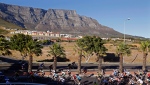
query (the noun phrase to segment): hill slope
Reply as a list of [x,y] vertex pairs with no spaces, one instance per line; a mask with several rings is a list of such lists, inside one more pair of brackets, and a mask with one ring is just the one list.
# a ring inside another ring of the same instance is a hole
[[3,29],[3,27],[0,27],[0,35],[4,35],[9,33],[9,31]]
[[5,30],[8,29],[25,29],[23,28],[18,26],[12,23],[5,20],[1,18],[0,19],[0,35],[5,35],[10,34],[8,33],[12,30]]
[[1,27],[5,27],[7,29],[25,29],[23,28],[18,26],[12,23],[5,20],[1,18],[0,19],[0,25]]

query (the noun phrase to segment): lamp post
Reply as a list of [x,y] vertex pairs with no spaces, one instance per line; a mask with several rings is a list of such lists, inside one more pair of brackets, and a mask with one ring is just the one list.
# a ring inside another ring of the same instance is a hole
[[[125,44],[125,22],[128,20],[130,20],[130,18],[127,18],[124,22],[124,46]],[[123,63],[124,61],[124,56],[123,58]]]
[[124,45],[125,43],[125,23],[128,19],[129,20],[131,19],[129,18],[125,20],[124,23]]

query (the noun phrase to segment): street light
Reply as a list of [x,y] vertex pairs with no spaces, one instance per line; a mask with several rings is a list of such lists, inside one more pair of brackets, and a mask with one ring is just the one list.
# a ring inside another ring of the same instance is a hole
[[[127,18],[124,22],[124,46],[125,44],[125,22],[128,20],[130,20],[130,18]],[[123,63],[124,61],[124,56],[123,58]]]
[[125,43],[125,23],[128,19],[129,20],[131,19],[129,18],[125,20],[124,23],[124,45]]

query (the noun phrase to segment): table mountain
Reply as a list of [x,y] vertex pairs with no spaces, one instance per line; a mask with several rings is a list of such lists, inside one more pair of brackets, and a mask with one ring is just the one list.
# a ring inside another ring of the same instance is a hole
[[28,7],[13,5],[6,4],[2,3],[0,3],[0,17],[10,22],[27,29],[32,30],[47,31],[47,30],[56,32],[67,33],[77,34],[88,35],[98,35],[102,37],[122,37],[124,36],[120,33],[111,28],[104,26],[98,23],[97,20],[93,19],[90,17],[82,16],[78,14],[77,13],[75,10],[54,9],[50,9],[46,10],[38,8]]

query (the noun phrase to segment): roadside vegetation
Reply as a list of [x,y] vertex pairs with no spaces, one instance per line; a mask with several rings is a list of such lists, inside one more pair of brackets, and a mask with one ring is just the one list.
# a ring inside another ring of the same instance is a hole
[[[103,40],[99,37],[93,36],[84,36],[83,38],[76,40],[78,41],[70,42],[72,41],[66,42],[58,41],[54,42],[46,40],[45,41],[33,40],[31,36],[22,34],[17,34],[10,37],[10,40],[7,40],[2,34],[0,37],[0,52],[2,56],[7,56],[9,55],[14,56],[14,53],[19,55],[17,56],[20,56],[21,55],[23,60],[26,59],[28,60],[28,71],[29,73],[32,69],[32,63],[35,59],[39,58],[34,56],[39,56],[40,59],[44,59],[44,54],[48,59],[49,57],[50,56],[53,60],[53,69],[56,70],[57,62],[57,58],[62,57],[68,58],[69,59],[73,59],[73,60],[78,62],[78,72],[81,73],[81,65],[84,60],[87,64],[91,59],[95,60],[92,62],[96,62],[99,63],[98,68],[100,73],[102,71],[102,67],[101,69],[102,64],[104,61],[105,57],[109,57],[109,60],[113,59],[112,58],[112,56],[108,56],[108,54],[118,54],[114,56],[119,58],[121,60],[117,61],[120,62],[119,67],[120,72],[124,71],[123,70],[123,64],[127,62],[124,60],[128,57],[125,55],[129,55],[129,57],[131,57],[130,54],[135,53],[133,52],[138,51],[142,53],[142,57],[141,55],[140,58],[143,59],[143,70],[146,70],[146,66],[148,54],[150,51],[150,42],[149,40],[141,41],[140,44],[137,44],[129,42],[124,43],[116,41],[111,41],[111,43],[107,42]],[[136,60],[137,54],[132,61],[133,63],[133,60]],[[44,45],[46,45],[45,47],[43,48]],[[45,50],[43,49],[46,48],[48,48]],[[130,59],[131,62],[131,58],[127,58]],[[15,53],[18,52],[20,53]]]
[[[12,29],[18,30],[19,29],[25,29],[23,28],[18,26],[2,19],[1,17],[0,20],[0,55],[5,57],[6,56],[13,57],[16,59],[23,60],[27,60],[28,62],[28,72],[31,72],[32,68],[32,63],[35,62],[42,61],[53,62],[53,69],[56,70],[58,60],[59,61],[60,61],[64,60],[64,62],[69,62],[67,61],[74,62],[78,62],[78,73],[81,73],[81,66],[83,62],[87,63],[91,62],[95,62],[99,64],[98,67],[100,73],[102,70],[102,63],[109,63],[118,60],[119,64],[119,69],[121,73],[123,70],[123,64],[126,63],[141,63],[142,65],[142,69],[146,71],[146,67],[147,63],[150,63],[150,54],[149,56],[150,48],[150,40],[146,39],[135,38],[130,38],[131,41],[126,41],[126,43],[123,43],[123,40],[112,40],[111,38],[106,40],[102,40],[100,37],[94,36],[85,36],[82,38],[75,41],[64,41],[59,38],[58,39],[46,40],[34,40],[33,41],[32,36],[22,34],[10,35],[10,32],[14,31]],[[10,38],[11,39],[5,38],[5,36]]]

